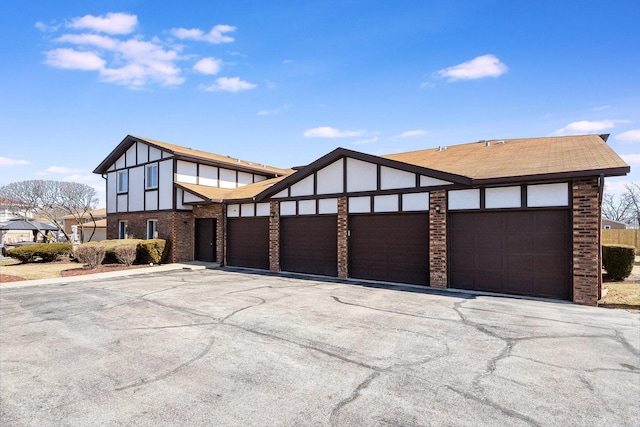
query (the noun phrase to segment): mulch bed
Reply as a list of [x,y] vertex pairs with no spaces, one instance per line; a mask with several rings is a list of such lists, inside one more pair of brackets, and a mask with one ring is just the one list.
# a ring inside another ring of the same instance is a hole
[[82,275],[100,273],[115,271],[135,269],[142,268],[146,268],[151,267],[146,264],[140,265],[136,265],[126,266],[122,264],[104,264],[94,269],[90,269],[85,267],[81,268],[65,270],[61,271],[61,276],[66,277]]
[[0,283],[6,283],[20,281],[26,280],[25,279],[21,277],[3,274],[0,274]]

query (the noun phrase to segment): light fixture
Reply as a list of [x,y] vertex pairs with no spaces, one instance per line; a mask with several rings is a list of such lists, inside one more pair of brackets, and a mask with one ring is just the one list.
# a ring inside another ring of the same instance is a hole
[[435,211],[436,213],[440,213],[441,209],[440,205],[435,205]]

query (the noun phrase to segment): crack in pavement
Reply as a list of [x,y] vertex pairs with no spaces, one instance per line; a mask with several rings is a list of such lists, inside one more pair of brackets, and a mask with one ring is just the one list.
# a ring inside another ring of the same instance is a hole
[[151,378],[143,378],[139,381],[118,387],[113,390],[117,391],[121,391],[132,388],[150,384],[167,378],[186,367],[194,363],[205,356],[210,351],[214,344],[215,338],[212,336],[209,341],[205,348],[198,354],[192,358],[182,363],[173,369],[161,375],[156,376]]
[[422,315],[411,313],[402,312],[394,310],[385,309],[369,306],[362,304],[355,303],[343,301],[338,297],[333,295],[329,295],[332,299],[341,304],[359,307],[377,311],[399,315],[424,319],[430,319],[434,320],[455,322],[458,320],[452,319],[448,319],[439,317]]
[[537,421],[530,417],[508,408],[506,408],[487,398],[480,398],[473,394],[462,391],[448,385],[442,386],[465,398],[482,404],[490,407],[497,410],[510,417],[516,418],[526,422],[533,426],[540,427],[542,426]]
[[335,405],[330,415],[330,424],[334,426],[338,425],[338,419],[339,413],[343,407],[351,403],[357,399],[360,395],[361,391],[367,388],[371,383],[375,379],[380,375],[380,372],[374,371],[363,381],[356,387],[348,397],[342,400]]

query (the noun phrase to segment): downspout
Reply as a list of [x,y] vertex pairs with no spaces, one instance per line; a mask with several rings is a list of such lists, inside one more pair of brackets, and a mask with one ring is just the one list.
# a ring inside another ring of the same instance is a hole
[[604,187],[604,174],[600,174],[598,181],[598,266],[599,270],[598,279],[598,300],[602,299],[602,275],[601,273],[602,269],[602,218],[601,207],[603,199]]

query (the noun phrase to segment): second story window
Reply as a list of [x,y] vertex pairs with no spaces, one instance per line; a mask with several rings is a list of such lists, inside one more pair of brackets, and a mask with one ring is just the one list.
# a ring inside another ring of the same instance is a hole
[[124,193],[128,191],[128,170],[122,170],[117,172],[117,192],[120,193]]
[[145,165],[145,189],[154,189],[158,187],[158,165],[156,162],[155,164]]

